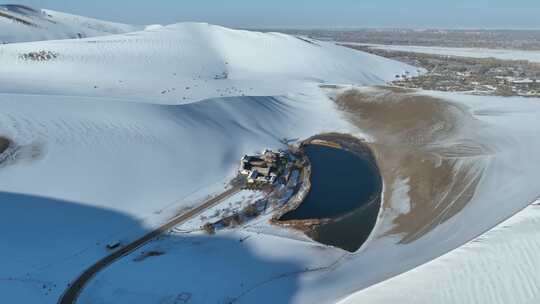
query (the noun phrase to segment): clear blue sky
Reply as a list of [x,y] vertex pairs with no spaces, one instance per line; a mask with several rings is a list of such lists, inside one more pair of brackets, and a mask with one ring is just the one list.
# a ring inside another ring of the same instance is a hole
[[186,21],[199,21],[235,27],[268,27],[272,26],[289,27],[372,27],[376,26],[389,27],[439,27],[462,28],[478,27],[517,28],[540,28],[540,0],[368,0],[275,0],[269,1],[253,0],[41,0],[13,0],[13,2],[42,8],[46,8],[115,21],[140,24],[149,24],[154,23],[167,24]]

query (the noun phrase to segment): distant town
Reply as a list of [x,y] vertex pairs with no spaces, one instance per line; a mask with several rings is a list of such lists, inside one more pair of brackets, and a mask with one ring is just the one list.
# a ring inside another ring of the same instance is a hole
[[526,61],[512,61],[489,58],[484,59],[446,56],[425,54],[377,49],[367,46],[345,45],[349,47],[403,62],[426,69],[427,73],[419,77],[410,77],[406,74],[396,75],[392,84],[401,87],[429,90],[459,92],[469,92],[480,95],[540,97],[540,64]]

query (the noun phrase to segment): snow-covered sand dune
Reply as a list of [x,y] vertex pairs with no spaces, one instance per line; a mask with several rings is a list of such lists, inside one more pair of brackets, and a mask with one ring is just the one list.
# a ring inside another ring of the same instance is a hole
[[364,290],[344,300],[339,304],[373,303],[408,303],[412,304],[433,303],[449,304],[458,303],[468,304],[479,303],[492,303],[496,304],[517,303],[531,304],[540,302],[540,278],[538,271],[540,264],[537,254],[540,249],[540,233],[538,229],[540,222],[540,206],[530,206],[519,214],[499,225],[494,229],[464,246],[420,267]]
[[0,44],[5,43],[9,43],[61,39],[71,39],[125,33],[143,29],[145,27],[110,22],[79,16],[48,10],[42,10],[20,5],[0,5]]
[[[101,272],[81,296],[81,303],[174,303],[190,301],[194,303],[333,303],[359,290],[420,265],[459,246],[523,208],[540,193],[539,186],[531,183],[540,171],[540,158],[532,152],[539,150],[540,114],[537,99],[512,99],[433,93],[411,93],[408,100],[381,99],[368,101],[387,110],[354,120],[335,104],[319,86],[323,84],[381,85],[403,71],[422,72],[411,66],[327,43],[274,33],[238,31],[206,24],[190,23],[148,29],[144,31],[95,38],[0,45],[0,135],[11,143],[0,155],[0,230],[9,232],[0,236],[0,250],[4,253],[0,271],[0,295],[20,303],[55,303],[72,278],[107,253],[103,245],[120,240],[125,243],[176,214],[223,190],[227,181],[233,176],[240,157],[246,153],[283,146],[281,138],[306,138],[322,132],[352,133],[374,145],[396,146],[396,152],[421,147],[426,167],[471,172],[463,177],[475,187],[457,187],[443,195],[413,197],[406,171],[380,166],[395,177],[392,183],[385,175],[385,200],[376,229],[365,247],[353,254],[298,238],[289,238],[286,230],[271,235],[254,230],[228,230],[211,237],[175,232],[150,243]],[[415,98],[423,99],[425,94],[437,100],[436,107],[415,108]],[[418,222],[407,214],[421,209],[426,206],[431,211]],[[139,259],[150,250],[165,252],[162,256]],[[433,185],[429,172],[418,184]],[[407,163],[412,166],[417,162],[411,152]],[[385,165],[385,156],[377,160]]]
[[[183,23],[152,30],[126,34],[78,40],[69,40],[16,44],[0,46],[0,64],[4,67],[0,72],[0,92],[88,96],[98,96],[112,98],[128,98],[145,102],[177,104],[201,100],[212,97],[237,96],[275,96],[297,91],[302,85],[329,82],[361,85],[382,84],[393,78],[395,74],[410,71],[413,75],[417,73],[416,68],[376,56],[318,41],[311,42],[283,34],[241,31],[200,23]],[[24,55],[43,51],[52,58],[44,60],[33,60]]]
[[[267,146],[279,147],[281,138],[302,138],[314,133],[339,128],[347,123],[332,123],[340,117],[333,112],[331,104],[318,103],[315,108],[308,98],[320,99],[321,95],[290,97],[249,97],[216,99],[179,106],[144,104],[88,98],[28,95],[0,95],[3,110],[0,114],[0,132],[15,144],[7,152],[0,171],[1,190],[57,198],[120,210],[134,215],[147,216],[199,189],[208,194],[212,184],[218,184],[218,191],[234,171],[239,158],[246,152],[254,152]],[[36,153],[21,153],[33,146]]]
[[[349,129],[354,134],[367,139],[376,149],[385,184],[383,208],[377,225],[369,240],[360,251],[353,254],[277,234],[263,234],[249,230],[225,231],[212,238],[196,234],[173,233],[166,238],[150,243],[100,274],[82,294],[82,301],[97,302],[115,298],[116,303],[129,303],[141,298],[148,302],[171,302],[188,297],[194,302],[273,303],[333,303],[359,290],[414,268],[466,243],[531,203],[540,193],[539,185],[529,183],[540,170],[539,156],[526,152],[536,150],[540,145],[538,138],[540,111],[536,100],[483,97],[453,94],[402,92],[387,97],[363,101],[386,110],[381,113],[364,110],[359,129]],[[165,252],[163,256],[140,261],[145,252]],[[359,90],[379,94],[383,89],[366,88]],[[385,145],[394,152],[381,153]],[[417,137],[406,136],[403,132],[413,132]],[[398,94],[404,94],[410,98],[400,99]],[[347,120],[358,123],[346,115]],[[181,272],[186,276],[174,276]]]
[[[417,93],[413,91],[374,89],[370,88],[359,91],[373,98],[347,93],[344,108],[349,118],[371,137],[371,143],[379,160],[385,185],[383,205],[377,225],[363,251],[357,254],[357,267],[373,273],[373,277],[382,280],[415,267],[459,246],[488,230],[534,201],[540,193],[540,186],[531,182],[540,170],[540,160],[535,151],[540,144],[539,131],[540,108],[537,100],[515,98],[473,97],[461,94],[430,92]],[[334,272],[335,278],[350,277],[342,283],[359,284],[370,275],[354,279],[352,274]],[[380,261],[374,265],[366,261]]]
[[[127,241],[171,217],[182,209],[196,204],[212,193],[219,193],[235,171],[238,160],[244,153],[258,151],[266,147],[281,147],[280,138],[303,138],[315,133],[339,129],[338,118],[330,103],[314,103],[309,100],[321,100],[321,94],[307,96],[240,98],[217,99],[179,106],[145,104],[84,98],[26,95],[1,95],[0,132],[12,140],[14,145],[5,152],[0,170],[0,210],[3,220],[1,230],[14,232],[1,236],[5,261],[19,261],[9,267],[0,267],[0,278],[5,279],[2,295],[16,297],[23,303],[54,303],[69,281],[85,268],[105,254],[104,245],[118,239]],[[69,216],[71,206],[68,202],[78,205],[73,216],[86,218],[81,223],[82,232],[62,218],[62,214]],[[15,192],[34,197],[27,208],[23,206]],[[34,282],[47,282],[46,293]],[[28,218],[18,224],[16,220],[28,212]],[[50,216],[46,212],[53,212],[55,218],[41,219]],[[125,217],[121,225],[115,217]],[[340,123],[345,130],[346,123]]]
[[[18,260],[12,267],[0,267],[3,296],[23,302],[53,303],[76,274],[105,254],[104,244],[119,239],[127,241],[210,195],[221,191],[235,171],[238,160],[243,154],[269,147],[282,147],[281,138],[305,138],[320,132],[349,130],[350,124],[342,121],[332,102],[317,88],[320,83],[328,81],[379,85],[394,74],[413,67],[328,44],[319,44],[284,35],[235,31],[205,24],[181,24],[134,33],[99,38],[11,44],[0,46],[1,77],[0,88],[0,134],[12,143],[0,156],[1,216],[15,220],[24,212],[29,212],[29,219],[20,223],[3,221],[3,231],[13,227],[15,232],[2,240],[2,245],[15,248],[6,252],[5,260]],[[87,214],[81,229],[70,228],[72,224],[58,216],[72,213],[75,218]],[[43,230],[48,243],[35,242],[31,236],[34,229]],[[22,209],[21,201],[29,201],[30,207]],[[113,223],[118,216],[126,217],[119,224]],[[71,211],[70,204],[80,206]]]

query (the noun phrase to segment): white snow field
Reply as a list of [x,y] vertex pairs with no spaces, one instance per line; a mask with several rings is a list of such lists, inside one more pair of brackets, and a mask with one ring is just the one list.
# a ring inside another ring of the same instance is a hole
[[330,102],[318,104],[311,100],[321,100],[321,95],[300,96],[296,98],[273,97],[215,99],[181,106],[142,104],[137,103],[76,97],[1,94],[0,101],[2,105],[0,131],[15,143],[15,147],[8,149],[0,171],[0,209],[1,214],[0,229],[7,232],[0,237],[3,261],[0,270],[0,294],[18,299],[22,303],[55,303],[66,284],[92,263],[106,254],[105,244],[118,240],[126,242],[168,219],[183,209],[197,204],[210,194],[221,192],[234,173],[239,159],[247,151],[258,151],[266,147],[281,147],[280,138],[304,138],[318,132],[339,129],[339,116],[333,111]]
[[502,60],[525,60],[533,62],[540,62],[540,51],[513,50],[509,49],[498,49],[476,48],[436,47],[438,46],[420,46],[398,45],[391,45],[371,44],[344,42],[338,42],[341,44],[345,44],[367,46],[378,49],[393,51],[398,51],[448,56],[478,58],[494,58]]
[[540,264],[537,253],[540,249],[540,206],[532,205],[487,233],[464,246],[417,268],[359,292],[340,302],[340,304],[373,303],[400,303],[413,304],[434,303],[449,304],[460,303],[464,304],[483,303],[503,304],[510,303],[526,303],[530,304],[540,302],[540,278],[538,271]]
[[[1,230],[10,232],[1,236],[3,262],[0,268],[0,294],[21,303],[55,303],[69,282],[87,267],[106,254],[105,244],[119,240],[124,243],[158,225],[184,209],[195,205],[210,195],[221,192],[234,173],[240,157],[246,153],[281,147],[281,138],[304,138],[320,132],[349,130],[351,125],[341,119],[333,104],[317,87],[324,80],[362,84],[382,84],[395,73],[413,67],[328,44],[317,45],[284,35],[235,31],[205,24],[179,24],[136,33],[87,39],[17,43],[0,46],[1,78],[0,134],[13,142],[0,156]],[[41,51],[61,53],[50,60],[21,59],[21,54]],[[161,94],[166,87],[173,91],[176,86],[181,93]],[[185,93],[187,86],[193,87],[194,94]]]
[[[126,34],[78,40],[67,40],[5,45],[0,50],[0,63],[7,68],[0,70],[0,91],[8,93],[24,93],[117,98],[129,98],[135,101],[174,104],[186,103],[213,97],[240,96],[272,96],[285,94],[307,84],[329,82],[362,85],[383,84],[397,72],[410,71],[413,75],[419,73],[413,67],[368,54],[322,42],[307,42],[295,37],[275,33],[265,34],[254,32],[232,30],[217,26],[199,23],[183,23],[155,29]],[[43,51],[55,58],[45,60],[34,60],[22,58],[25,54]]]
[[0,5],[0,44],[8,43],[60,39],[71,39],[125,33],[142,29],[145,27],[110,22],[79,16],[48,10],[41,10],[19,5]]
[[[447,203],[441,213],[428,220],[429,230],[411,241],[404,241],[409,237],[406,233],[392,232],[401,224],[394,219],[410,214],[415,200],[410,197],[407,181],[389,185],[385,182],[385,202],[377,224],[368,241],[358,252],[351,254],[335,248],[326,247],[286,233],[253,229],[222,231],[211,237],[198,233],[185,234],[181,225],[178,232],[172,233],[143,247],[98,275],[81,295],[82,303],[122,303],[141,301],[149,303],[175,303],[188,298],[195,303],[335,303],[357,291],[416,267],[466,243],[522,209],[538,197],[540,186],[530,182],[540,169],[540,156],[525,151],[535,151],[540,145],[538,120],[540,116],[539,100],[495,98],[425,92],[430,95],[445,99],[448,103],[465,105],[469,109],[467,113],[478,123],[474,131],[466,120],[458,122],[465,126],[463,135],[470,134],[467,139],[457,136],[438,144],[454,145],[463,140],[485,146],[491,153],[455,157],[455,170],[472,165],[472,172],[479,181],[468,203],[453,216],[443,221],[442,217],[458,204],[459,195],[446,201],[451,192],[443,186],[439,191],[448,191],[439,202],[433,200],[432,204]],[[482,303],[488,300],[479,288],[472,298]],[[142,259],[147,252],[164,252],[162,256]],[[536,272],[521,277],[526,280],[538,280]],[[353,300],[346,303],[361,303]]]
[[[302,139],[324,132],[352,133],[374,144],[381,139],[373,130],[354,123],[319,86],[323,84],[357,86],[382,85],[404,71],[423,72],[411,66],[327,43],[279,34],[232,30],[207,24],[187,23],[104,37],[0,45],[0,136],[10,139],[10,146],[0,154],[0,281],[0,298],[15,303],[56,303],[68,284],[90,265],[107,255],[106,245],[118,241],[125,244],[183,211],[222,191],[237,169],[238,161],[244,154],[282,146],[281,139]],[[401,232],[391,232],[399,215],[407,215],[414,203],[405,177],[392,184],[385,180],[385,201],[372,236],[360,251],[352,254],[336,248],[320,245],[289,231],[276,228],[223,230],[212,236],[184,232],[181,226],[121,259],[97,275],[82,293],[79,303],[333,303],[353,293],[418,266],[464,244],[524,208],[540,194],[540,185],[533,182],[540,171],[540,137],[540,108],[538,99],[500,98],[420,92],[440,99],[449,107],[459,103],[461,112],[454,124],[461,126],[433,148],[463,144],[485,147],[490,153],[455,155],[457,171],[462,163],[471,165],[479,181],[467,205],[446,221],[435,221],[429,231],[406,243]],[[143,257],[150,251],[163,252],[160,256]]]

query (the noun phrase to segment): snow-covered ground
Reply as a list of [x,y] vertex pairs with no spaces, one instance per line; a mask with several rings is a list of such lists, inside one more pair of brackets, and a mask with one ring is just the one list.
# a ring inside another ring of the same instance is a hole
[[[82,303],[92,303],[114,298],[115,303],[129,303],[140,299],[152,303],[173,303],[188,296],[194,303],[254,303],[333,303],[357,291],[411,269],[456,248],[522,209],[535,199],[540,192],[540,186],[530,182],[540,169],[540,160],[537,155],[524,151],[533,151],[540,146],[538,137],[540,112],[537,100],[495,98],[431,92],[423,93],[442,98],[448,103],[466,106],[467,110],[464,114],[480,122],[474,132],[466,120],[459,121],[471,137],[464,139],[457,135],[440,144],[454,145],[461,141],[470,140],[469,145],[485,145],[490,153],[455,157],[456,171],[469,162],[483,167],[479,182],[466,206],[446,221],[437,218],[449,212],[460,197],[451,198],[440,214],[424,220],[435,221],[424,235],[405,243],[406,234],[390,231],[397,223],[393,221],[397,215],[406,215],[413,210],[408,204],[420,203],[409,197],[407,182],[388,185],[385,194],[393,197],[391,206],[384,205],[379,222],[368,243],[358,252],[350,254],[338,249],[323,246],[302,238],[263,227],[259,229],[224,230],[211,237],[198,233],[173,233],[144,247],[101,273],[82,294]],[[147,252],[163,252],[163,256],[141,259]],[[429,185],[430,176],[415,186],[421,188]],[[438,191],[450,193],[449,189],[442,187]],[[431,204],[445,203],[442,199]],[[480,293],[474,299],[483,299]],[[175,272],[186,275],[175,276]]]
[[125,33],[143,29],[145,27],[110,22],[79,16],[48,10],[41,10],[19,5],[0,5],[0,44],[8,43],[61,39],[71,39]]
[[[383,84],[397,73],[408,71],[413,75],[418,74],[415,68],[380,57],[323,42],[310,43],[295,37],[276,33],[265,34],[256,32],[239,31],[202,23],[182,23],[157,29],[119,35],[76,40],[65,40],[15,44],[0,46],[0,63],[4,68],[0,70],[0,91],[7,93],[28,93],[37,94],[120,98],[149,103],[181,104],[215,97],[238,96],[276,96],[298,91],[303,86],[328,82],[362,85]],[[22,60],[21,55],[41,51],[56,54],[56,58],[44,61]]]
[[[67,284],[87,267],[108,253],[104,246],[111,242],[127,243],[180,212],[223,190],[235,172],[240,156],[267,148],[282,148],[282,138],[303,139],[322,132],[347,132],[363,137],[370,132],[352,123],[319,86],[323,84],[381,85],[403,71],[419,72],[415,67],[323,42],[307,40],[281,34],[238,31],[206,24],[191,23],[149,28],[140,32],[85,39],[16,43],[0,46],[0,134],[14,143],[0,157],[0,230],[7,233],[0,234],[0,295],[17,303],[55,303]],[[482,124],[471,124],[466,119],[455,136],[441,143],[451,145],[466,139],[476,145],[489,147],[490,155],[479,155],[478,163],[487,167],[469,204],[448,221],[435,224],[431,231],[410,243],[400,243],[401,233],[389,233],[394,218],[411,210],[406,180],[385,186],[396,202],[381,212],[379,224],[365,247],[353,254],[318,244],[293,232],[283,230],[258,222],[239,230],[221,230],[213,237],[179,227],[112,265],[96,277],[81,296],[81,303],[219,303],[332,303],[366,287],[420,265],[459,246],[523,208],[540,194],[540,186],[532,183],[540,169],[539,149],[540,111],[537,99],[510,99],[425,92],[442,99],[446,105],[459,104],[465,108],[462,114]],[[43,51],[55,56],[37,62],[24,55]],[[186,227],[193,228],[201,222],[189,222]],[[164,255],[147,256],[152,250]],[[463,137],[469,131],[476,136]]]
[[[413,67],[328,44],[319,45],[281,34],[265,34],[231,30],[205,24],[180,24],[162,28],[156,27],[143,32],[99,38],[10,44],[0,46],[1,77],[0,93],[0,133],[14,143],[0,156],[1,230],[11,232],[1,237],[3,263],[0,268],[1,294],[22,303],[55,303],[60,294],[77,274],[106,254],[105,245],[118,240],[124,243],[160,224],[183,209],[193,206],[209,196],[221,192],[232,176],[242,155],[268,148],[280,148],[282,138],[305,138],[320,132],[350,130],[350,125],[341,119],[334,105],[317,87],[322,81],[332,81],[365,84],[382,84],[395,73]],[[48,61],[23,60],[19,55],[40,51],[57,52],[59,56]]]
[[259,200],[263,199],[265,196],[262,191],[242,190],[241,191],[224,200],[215,206],[207,209],[197,216],[192,218],[181,225],[175,227],[175,232],[184,232],[186,233],[194,231],[199,231],[204,224],[209,223],[216,223],[221,219],[236,213],[240,213],[243,209],[249,205],[253,205]]
[[466,48],[443,47],[431,46],[388,45],[374,44],[369,44],[349,42],[340,42],[338,43],[345,44],[367,46],[377,49],[381,49],[385,50],[409,52],[447,56],[478,58],[494,58],[502,60],[527,60],[533,62],[540,62],[540,51],[513,50],[505,49]]
[[[11,262],[0,270],[5,295],[17,296],[29,304],[41,301],[52,303],[69,281],[105,253],[104,244],[119,239],[126,241],[163,222],[184,208],[195,205],[209,195],[221,192],[234,173],[239,160],[244,153],[259,151],[266,147],[281,148],[280,138],[304,138],[315,133],[339,129],[339,118],[329,101],[324,105],[323,95],[216,99],[180,106],[158,105],[89,98],[10,94],[0,95],[3,110],[0,115],[1,133],[15,142],[15,147],[9,150],[0,170],[0,188],[3,192],[1,229],[12,233],[2,235],[3,259]],[[35,282],[47,282],[47,286],[57,284],[50,297]],[[28,195],[35,198],[26,203]],[[313,100],[320,101],[315,108]]]
[[441,257],[408,272],[366,289],[343,300],[339,304],[376,303],[408,303],[412,304],[433,303],[449,304],[460,303],[466,304],[483,303],[505,304],[510,303],[538,303],[540,299],[540,277],[538,273],[540,263],[537,254],[540,249],[540,206],[532,205],[515,216],[499,225],[484,235],[457,249]]

